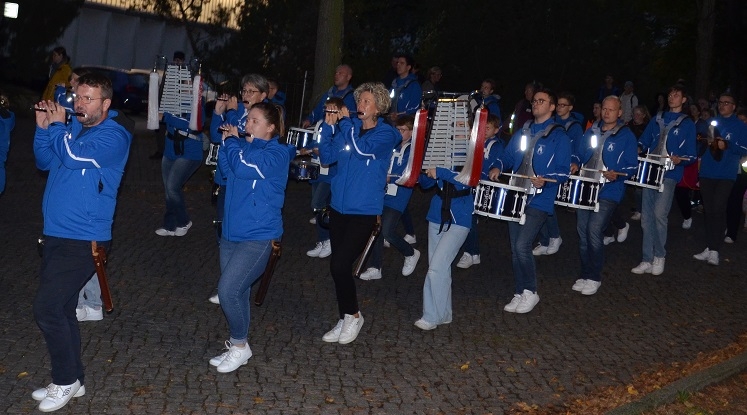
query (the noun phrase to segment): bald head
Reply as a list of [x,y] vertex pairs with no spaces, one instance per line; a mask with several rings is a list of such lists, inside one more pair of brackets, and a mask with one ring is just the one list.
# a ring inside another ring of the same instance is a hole
[[602,103],[601,114],[604,125],[604,129],[607,130],[614,127],[617,123],[619,118],[622,115],[621,102],[618,96],[610,95],[604,99]]
[[353,72],[351,67],[346,64],[342,64],[337,67],[335,72],[334,79],[334,85],[339,89],[344,89],[348,87],[352,78]]

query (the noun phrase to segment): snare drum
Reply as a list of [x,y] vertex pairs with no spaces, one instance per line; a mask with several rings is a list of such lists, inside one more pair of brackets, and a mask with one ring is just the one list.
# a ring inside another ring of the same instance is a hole
[[289,128],[287,135],[287,143],[295,146],[297,150],[308,147],[314,140],[315,131],[311,129]]
[[555,204],[568,207],[588,210],[599,211],[598,197],[602,184],[597,180],[590,178],[574,175],[570,175],[567,181],[560,185],[555,200]]
[[476,194],[474,200],[475,214],[508,221],[518,222],[523,225],[525,221],[525,216],[524,212],[527,200],[527,190],[523,188],[485,180],[480,180],[476,188]]
[[665,162],[661,161],[658,159],[646,157],[638,157],[639,162],[637,172],[635,175],[624,183],[640,187],[654,189],[663,192],[663,184],[664,174],[667,170]]
[[310,158],[300,157],[296,157],[290,164],[290,169],[289,176],[294,178],[298,181],[302,181],[316,179],[318,178],[319,170],[319,165],[311,162]]

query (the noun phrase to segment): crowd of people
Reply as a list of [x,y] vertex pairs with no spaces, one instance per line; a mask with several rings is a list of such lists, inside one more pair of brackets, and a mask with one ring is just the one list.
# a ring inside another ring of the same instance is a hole
[[[597,94],[593,117],[587,122],[575,108],[576,97],[569,92],[557,93],[535,82],[525,84],[524,97],[503,120],[495,80],[486,77],[472,98],[472,110],[487,111],[480,182],[498,188],[504,177],[527,198],[519,220],[507,220],[515,288],[504,310],[510,313],[530,313],[540,301],[535,264],[539,257],[556,253],[563,241],[555,212],[559,189],[578,183],[593,183],[597,192],[593,207],[575,206],[581,268],[571,289],[585,295],[596,295],[602,284],[605,244],[627,240],[628,219],[640,219],[643,230],[641,262],[631,273],[660,275],[664,272],[669,211],[674,199],[683,212],[683,228],[690,229],[693,191],[699,189],[706,223],[702,249],[692,257],[717,267],[722,244],[736,241],[747,177],[739,164],[747,154],[747,115],[730,92],[719,95],[714,109],[709,101],[694,101],[681,81],[670,87],[653,116],[635,95],[632,82],[626,82],[621,92],[609,74]],[[431,67],[425,80],[419,80],[411,56],[397,54],[385,82],[364,82],[353,88],[353,68],[344,64],[336,68],[332,85],[303,121],[300,129],[311,129],[314,139],[304,145],[286,142],[286,116],[277,82],[257,73],[243,76],[239,94],[220,94],[213,111],[208,141],[219,147],[215,174],[216,226],[220,258],[217,294],[209,298],[223,310],[229,330],[226,350],[208,361],[220,373],[234,372],[253,357],[249,341],[251,288],[262,275],[283,233],[283,207],[290,166],[300,157],[310,158],[317,170],[311,182],[311,209],[317,229],[316,246],[306,253],[311,258],[329,258],[329,273],[334,283],[338,312],[330,331],[319,335],[324,342],[346,344],[355,341],[365,323],[356,292],[356,282],[381,280],[386,245],[403,257],[402,276],[413,275],[421,256],[408,208],[413,188],[397,183],[407,170],[423,95],[438,90],[442,69]],[[37,103],[34,149],[38,169],[50,171],[44,195],[44,240],[39,289],[34,304],[34,315],[51,355],[52,383],[32,393],[42,411],[55,411],[85,392],[85,375],[81,359],[79,322],[103,319],[97,271],[91,258],[92,247],[109,247],[117,193],[133,136],[131,121],[111,107],[112,82],[98,73],[69,68],[69,60],[55,48],[53,63],[54,91]],[[481,263],[474,189],[458,178],[459,172],[448,167],[430,167],[418,175],[418,186],[435,189],[427,215],[427,270],[423,283],[422,316],[413,324],[424,331],[452,322],[451,267],[468,268]],[[192,225],[181,189],[202,162],[204,131],[190,127],[190,115],[161,113],[166,129],[161,165],[167,206],[162,225],[154,232],[161,237],[185,237]],[[12,127],[12,118],[0,95],[1,139]],[[658,182],[635,181],[645,166],[660,174]],[[636,210],[631,218],[620,207],[625,196],[632,197]],[[176,53],[174,65],[183,65],[183,54]],[[70,69],[62,83],[55,78]],[[0,141],[0,167],[5,162]]]

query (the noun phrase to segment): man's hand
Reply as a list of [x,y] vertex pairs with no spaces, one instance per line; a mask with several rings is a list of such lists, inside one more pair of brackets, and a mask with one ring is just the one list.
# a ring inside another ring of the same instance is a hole
[[301,126],[303,129],[307,129],[311,124],[309,120],[308,119],[304,119]]
[[570,174],[574,175],[575,174],[579,171],[579,168],[578,164],[574,163],[571,163],[570,170]]
[[489,179],[492,181],[497,181],[499,177],[501,172],[500,169],[493,167],[495,168],[490,169],[488,175]]
[[612,182],[616,180],[618,176],[614,170],[606,170],[608,171],[603,171],[602,174],[608,182]]
[[542,176],[537,176],[530,178],[530,180],[534,188],[538,189],[542,188],[545,184],[545,180],[542,179]]

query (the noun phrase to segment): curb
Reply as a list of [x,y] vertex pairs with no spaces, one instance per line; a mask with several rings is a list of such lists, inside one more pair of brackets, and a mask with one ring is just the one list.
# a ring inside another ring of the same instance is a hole
[[674,382],[656,391],[645,396],[638,401],[632,402],[606,412],[606,415],[635,415],[645,411],[652,410],[659,406],[676,401],[678,394],[682,392],[694,392],[702,389],[708,386],[722,381],[734,375],[747,370],[747,352],[743,354],[682,379]]

